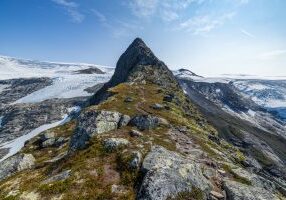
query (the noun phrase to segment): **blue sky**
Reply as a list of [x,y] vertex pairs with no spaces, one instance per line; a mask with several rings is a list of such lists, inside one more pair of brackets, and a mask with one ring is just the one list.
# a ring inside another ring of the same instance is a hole
[[114,66],[118,58],[129,44],[136,37],[141,37],[151,48],[160,59],[173,69],[184,67],[202,75],[215,75],[232,73],[281,76],[286,76],[286,0],[280,0],[24,0],[0,0],[0,54],[10,56],[30,59],[69,62],[83,62]]

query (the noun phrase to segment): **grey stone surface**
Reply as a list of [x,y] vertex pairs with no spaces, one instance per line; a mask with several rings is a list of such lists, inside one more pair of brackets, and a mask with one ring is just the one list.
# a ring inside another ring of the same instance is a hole
[[17,172],[34,167],[35,159],[32,154],[17,154],[15,155],[10,157],[0,163],[0,181],[12,175]]
[[164,106],[158,103],[156,103],[151,106],[151,107],[156,110],[161,110],[165,107]]
[[237,169],[232,169],[233,171],[234,172],[241,177],[243,177],[251,181],[252,185],[254,186],[263,188],[269,191],[274,191],[275,189],[275,184],[270,181],[252,172],[250,172],[241,168],[235,168]]
[[118,112],[106,111],[89,110],[80,114],[78,121],[76,130],[71,139],[71,145],[70,143],[71,150],[73,150],[85,148],[86,144],[89,140],[89,139],[95,135],[104,133],[121,127],[122,126],[126,125],[127,120],[128,122],[128,117]]
[[155,116],[147,115],[138,115],[131,119],[130,123],[132,126],[136,126],[139,130],[144,131],[142,130],[147,130],[155,128],[159,125],[159,118]]
[[251,186],[239,183],[234,181],[226,180],[224,182],[224,188],[226,192],[227,198],[227,199],[236,200],[278,200],[278,198],[272,193],[264,189],[259,187]]
[[119,128],[125,126],[129,123],[131,119],[130,116],[126,115],[122,115],[118,125]]
[[149,199],[164,200],[171,196],[175,196],[180,192],[187,191],[191,191],[193,186],[201,190],[207,195],[210,191],[210,186],[208,181],[203,175],[199,164],[197,164],[193,161],[186,159],[180,155],[174,152],[169,151],[164,148],[159,146],[154,146],[151,151],[145,158],[142,165],[142,172],[145,173],[142,184],[138,193],[138,199],[141,200]]
[[108,151],[112,151],[118,149],[120,147],[125,146],[129,144],[129,141],[125,139],[121,138],[107,138],[109,139],[105,139],[103,142],[103,145],[106,150]]

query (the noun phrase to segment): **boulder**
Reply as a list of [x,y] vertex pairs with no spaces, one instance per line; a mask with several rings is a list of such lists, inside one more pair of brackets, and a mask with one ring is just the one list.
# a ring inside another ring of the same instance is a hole
[[86,143],[90,140],[90,138],[96,135],[104,133],[121,127],[127,125],[128,122],[130,117],[126,115],[122,115],[122,114],[118,112],[106,111],[89,110],[80,114],[75,132],[72,136],[71,140],[70,147],[71,150],[82,149],[86,147]]
[[17,154],[15,155],[10,157],[0,163],[0,181],[12,175],[17,172],[27,169],[29,169],[33,167],[35,163],[35,159],[32,154]]
[[141,137],[143,134],[139,131],[133,129],[133,130],[130,131],[130,136],[133,137]]
[[158,103],[156,103],[154,104],[150,107],[156,110],[161,110],[165,107],[164,106]]
[[227,199],[238,200],[277,200],[280,198],[278,198],[272,193],[260,187],[251,186],[240,183],[233,181],[229,180],[225,180],[224,183],[224,188],[226,192]]
[[129,144],[129,141],[125,139],[121,138],[107,138],[109,139],[105,139],[103,142],[104,149],[107,151],[112,151],[117,149],[123,146],[125,146]]
[[133,102],[133,98],[131,97],[126,97],[124,101],[124,102],[128,103]]
[[205,194],[208,194],[210,191],[210,184],[207,180],[203,175],[201,170],[200,165],[191,160],[189,160],[178,154],[174,152],[166,150],[165,148],[158,146],[154,146],[144,159],[141,169],[144,176],[142,183],[139,190],[137,198],[140,200],[154,199],[159,200],[164,200],[170,197],[175,197],[178,193],[186,191],[190,191],[194,188],[198,188],[200,190]]
[[174,100],[174,95],[172,94],[168,94],[164,96],[163,101],[172,102],[173,98]]
[[125,126],[129,123],[131,119],[130,116],[126,115],[122,115],[120,119],[119,124],[118,123],[119,128]]
[[56,139],[55,138],[51,138],[49,139],[48,139],[44,141],[41,143],[41,147],[44,148],[50,147],[55,145],[56,141]]
[[135,126],[140,130],[142,131],[144,130],[148,130],[156,128],[159,124],[159,118],[154,116],[148,115],[138,115],[131,119],[130,124],[130,125]]
[[55,133],[53,132],[47,131],[43,134],[41,134],[40,139],[42,142],[52,138],[55,138]]

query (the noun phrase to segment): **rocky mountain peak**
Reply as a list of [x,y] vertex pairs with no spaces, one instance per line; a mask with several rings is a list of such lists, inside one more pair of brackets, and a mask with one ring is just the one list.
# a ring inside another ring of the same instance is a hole
[[141,84],[147,84],[149,83],[158,85],[164,88],[172,89],[176,90],[181,89],[175,77],[165,64],[156,57],[150,48],[146,45],[142,39],[136,38],[129,46],[125,52],[121,55],[117,63],[115,71],[110,81],[103,86],[90,100],[89,104],[96,104],[105,99],[109,96],[107,90],[121,83],[125,82]]
[[114,75],[109,82],[110,86],[114,86],[120,83],[125,82],[132,82],[149,81],[157,84],[164,85],[168,83],[177,83],[171,72],[165,64],[156,57],[149,47],[145,44],[143,40],[137,37],[130,45],[127,49],[120,57],[117,63]]

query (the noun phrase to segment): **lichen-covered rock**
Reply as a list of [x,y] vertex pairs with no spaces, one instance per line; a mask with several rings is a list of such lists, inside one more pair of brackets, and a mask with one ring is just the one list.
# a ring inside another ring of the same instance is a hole
[[208,194],[210,190],[210,185],[206,178],[203,175],[201,170],[200,165],[195,163],[191,160],[186,159],[180,155],[174,152],[169,151],[163,148],[164,147],[154,146],[151,151],[145,158],[142,165],[142,171],[145,175],[142,184],[138,193],[138,199],[141,200],[149,199],[164,200],[170,197],[175,197],[178,193],[192,190],[192,188],[197,188],[203,192],[203,193]]
[[52,182],[58,181],[62,181],[67,179],[71,176],[70,175],[71,170],[66,170],[49,178],[44,181],[43,180],[43,184],[48,184]]
[[232,169],[234,173],[235,173],[241,177],[245,178],[249,180],[253,186],[260,187],[272,192],[273,191],[275,190],[275,184],[272,182],[260,176],[245,170],[241,168],[235,168],[237,169]]
[[23,170],[32,168],[34,166],[35,160],[35,159],[32,154],[17,154],[13,156],[8,158],[0,163],[0,181],[6,178],[15,173]]
[[264,189],[259,187],[251,186],[236,182],[235,181],[225,180],[224,183],[224,188],[226,192],[227,198],[227,199],[238,200],[277,200],[280,198],[278,198],[272,193]]
[[118,149],[120,147],[125,146],[129,144],[129,141],[125,139],[121,138],[107,138],[109,139],[105,139],[103,142],[104,149],[107,151],[112,151]]
[[128,117],[130,116],[122,115],[122,114],[118,112],[107,111],[87,110],[89,111],[84,112],[79,116],[77,126],[75,132],[71,138],[70,149],[73,150],[85,148],[86,144],[89,140],[89,139],[95,135],[107,132],[121,127],[122,126],[127,125]]
[[55,145],[56,141],[56,139],[54,138],[50,138],[46,140],[41,143],[41,147],[43,148],[50,147],[54,145]]
[[120,127],[118,128],[125,126],[129,123],[131,119],[130,116],[126,115],[122,115],[118,125]]
[[139,130],[144,131],[142,130],[147,130],[155,128],[159,125],[159,118],[155,116],[147,115],[138,115],[140,116],[136,116],[132,119],[131,119],[130,123],[132,126],[136,126]]

